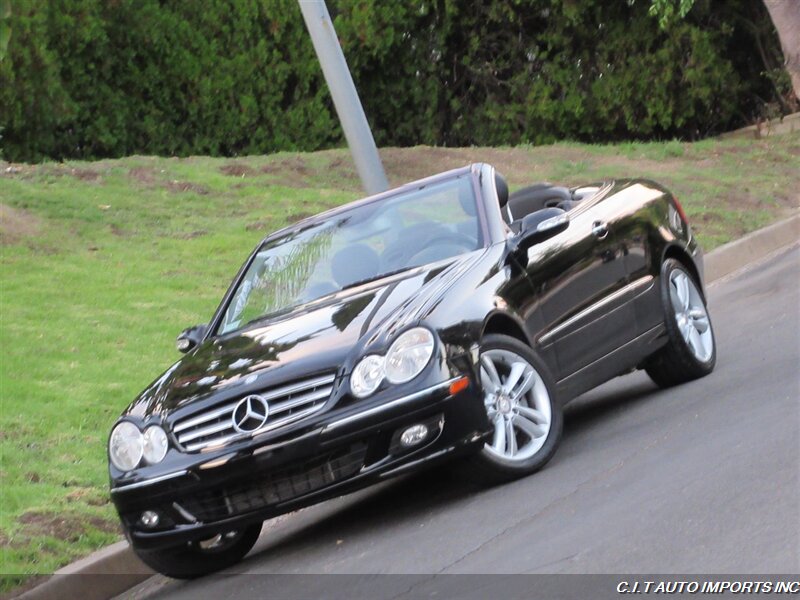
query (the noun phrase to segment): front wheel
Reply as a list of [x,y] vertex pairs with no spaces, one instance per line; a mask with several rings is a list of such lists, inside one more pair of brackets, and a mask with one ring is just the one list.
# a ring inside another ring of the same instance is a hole
[[481,381],[484,392],[484,404],[489,420],[494,426],[493,438],[470,460],[469,476],[483,483],[499,483],[525,476],[542,468],[555,453],[562,431],[562,417],[561,408],[555,397],[555,387],[546,367],[528,346],[513,338],[503,335],[488,335],[481,341],[480,368]]
[[211,538],[187,543],[181,546],[154,550],[135,550],[138,557],[147,565],[163,575],[179,579],[191,579],[230,567],[237,563],[252,549],[260,534],[262,523],[240,529],[218,534]]
[[712,372],[716,361],[716,347],[713,329],[704,299],[691,275],[681,263],[674,259],[667,259],[662,266],[661,275],[661,296],[668,339],[668,343],[645,363],[645,370],[654,382],[662,387],[669,387],[702,377]]

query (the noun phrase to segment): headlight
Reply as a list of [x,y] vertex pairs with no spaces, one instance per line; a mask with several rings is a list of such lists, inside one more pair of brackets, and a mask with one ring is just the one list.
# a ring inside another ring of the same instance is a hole
[[143,458],[150,464],[155,464],[161,462],[165,456],[168,448],[168,442],[167,435],[161,427],[153,425],[145,429],[143,436]]
[[351,391],[356,397],[361,398],[368,396],[376,390],[384,378],[384,358],[377,355],[368,355],[361,360],[352,371],[350,383]]
[[395,384],[403,383],[409,381],[418,375],[428,363],[432,355],[434,346],[433,334],[426,328],[418,327],[405,332],[393,343],[386,355],[384,371],[388,381]]
[[109,442],[109,453],[110,459],[114,466],[123,471],[129,471],[137,467],[143,455],[143,436],[137,427],[130,422],[124,421],[115,427],[111,434]]

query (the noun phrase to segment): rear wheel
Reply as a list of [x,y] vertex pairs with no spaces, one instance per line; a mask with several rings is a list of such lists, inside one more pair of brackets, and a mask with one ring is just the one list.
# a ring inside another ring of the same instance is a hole
[[136,554],[144,563],[160,573],[170,577],[181,579],[191,579],[232,566],[238,562],[252,549],[258,538],[262,527],[261,523],[241,529],[218,534],[210,538],[187,543],[181,546],[154,550],[135,550]]
[[716,347],[713,329],[704,298],[700,292],[697,284],[682,263],[673,259],[667,259],[662,266],[661,277],[661,294],[665,315],[665,324],[669,342],[645,363],[645,370],[654,382],[663,387],[668,387],[702,377],[713,371],[716,360]]
[[481,381],[484,392],[484,403],[488,418],[494,427],[493,437],[470,461],[469,476],[483,483],[499,483],[530,474],[543,467],[555,452],[562,433],[562,415],[560,406],[555,397],[555,388],[545,366],[529,347],[515,339],[504,335],[487,335],[481,343],[480,368]]

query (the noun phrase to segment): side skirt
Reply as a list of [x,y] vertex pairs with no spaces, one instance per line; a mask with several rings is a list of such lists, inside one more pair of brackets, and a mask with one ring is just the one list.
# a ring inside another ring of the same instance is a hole
[[647,357],[665,345],[667,341],[665,325],[660,323],[622,346],[586,366],[556,383],[559,393],[564,403],[593,388],[640,365]]

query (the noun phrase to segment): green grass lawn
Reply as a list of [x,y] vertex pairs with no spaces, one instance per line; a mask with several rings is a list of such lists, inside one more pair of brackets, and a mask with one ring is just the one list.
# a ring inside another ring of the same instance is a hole
[[[17,584],[29,575],[47,573],[120,537],[107,490],[106,439],[116,416],[144,386],[178,358],[173,338],[184,327],[207,320],[240,264],[261,237],[284,224],[359,197],[358,181],[346,149],[304,154],[292,153],[231,159],[133,157],[117,160],[20,166],[0,162],[1,344],[0,368],[0,573],[7,574],[0,591]],[[508,176],[512,188],[534,181],[575,184],[611,177],[647,176],[669,185],[678,194],[706,251],[791,213],[800,202],[800,134],[758,140],[705,141],[693,144],[675,142],[602,146],[566,144],[544,147],[441,149],[430,148],[388,149],[382,152],[391,181],[396,184],[476,161],[490,161]]]

